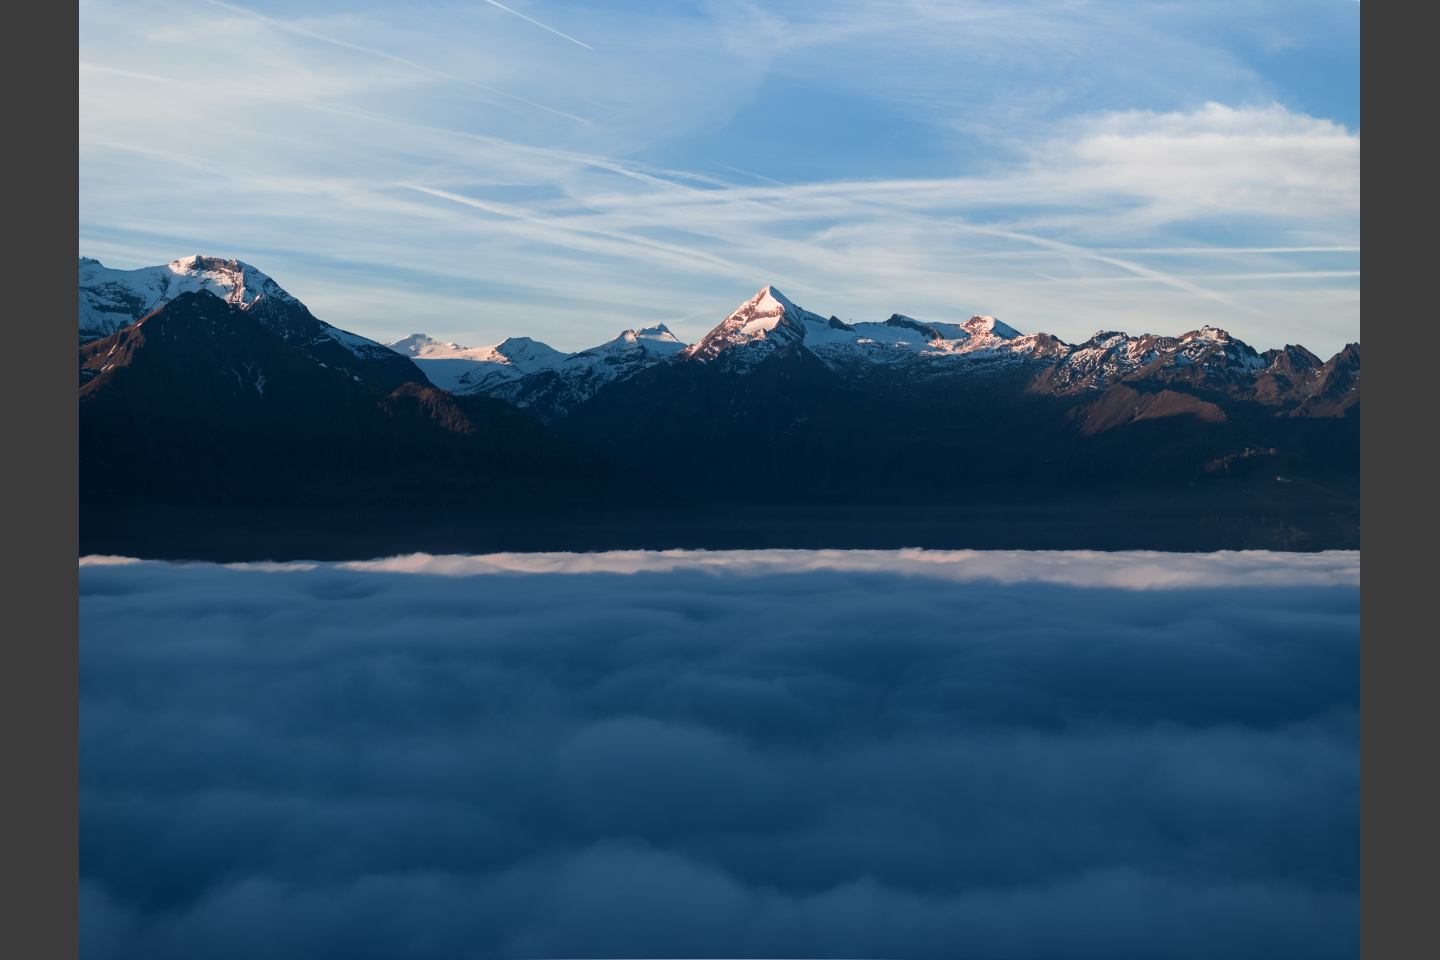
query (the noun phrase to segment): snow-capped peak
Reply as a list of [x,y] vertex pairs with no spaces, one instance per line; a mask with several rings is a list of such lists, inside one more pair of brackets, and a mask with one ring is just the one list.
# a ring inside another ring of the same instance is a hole
[[554,365],[573,355],[558,351],[548,345],[528,337],[510,337],[493,347],[494,352],[503,357],[522,371],[527,372]]
[[634,330],[626,330],[610,341],[575,355],[568,363],[573,363],[587,357],[603,355],[613,356],[620,352],[638,351],[643,354],[653,354],[659,356],[669,356],[684,349],[687,345],[672,334],[664,324]]
[[750,302],[767,310],[777,307],[781,312],[798,310],[800,309],[773,285],[767,285],[760,290]]
[[748,338],[764,337],[766,333],[775,328],[788,313],[798,319],[805,313],[773,286],[767,285],[752,298],[735,310],[725,322],[739,321],[736,327],[738,332]]
[[631,333],[638,339],[649,340],[661,342],[670,342],[684,344],[662,323],[653,326],[641,328],[637,330],[626,332]]
[[131,270],[107,269],[98,259],[79,257],[79,304],[81,337],[88,339],[109,335],[184,293],[207,291],[246,310],[262,300],[293,304],[299,302],[267,275],[250,265],[237,260],[193,255],[162,265]]
[[193,285],[209,289],[233,303],[248,305],[263,295],[294,303],[295,299],[271,278],[253,266],[234,259],[227,260],[199,255],[193,255],[173,261],[165,266],[174,277],[173,286],[188,289]]
[[988,335],[1005,339],[1013,339],[1021,336],[1020,332],[992,316],[984,315],[977,315],[972,317],[961,326],[972,336],[983,336]]
[[109,336],[184,295],[206,293],[226,301],[251,320],[308,353],[318,364],[350,371],[350,376],[377,378],[373,381],[403,382],[414,370],[381,344],[319,320],[299,300],[280,287],[270,276],[242,261],[193,254],[164,264],[131,270],[110,269],[94,258],[79,258],[79,336],[82,344]]
[[826,324],[826,320],[797,306],[772,285],[767,285],[737,309],[698,343],[688,348],[682,355],[687,359],[710,360],[729,349],[760,341],[770,344],[794,343],[804,339],[806,320]]
[[440,356],[450,358],[467,350],[454,343],[436,341],[422,333],[417,333],[385,345],[396,352],[413,358],[422,357],[428,358]]
[[1204,324],[1198,331],[1191,331],[1184,334],[1179,338],[1181,341],[1198,340],[1227,343],[1231,338],[1227,331]]

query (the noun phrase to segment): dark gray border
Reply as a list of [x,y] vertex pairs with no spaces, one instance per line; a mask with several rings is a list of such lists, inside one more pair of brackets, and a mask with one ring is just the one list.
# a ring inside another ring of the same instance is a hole
[[1438,348],[1436,296],[1425,288],[1434,273],[1435,166],[1432,125],[1421,120],[1433,90],[1433,42],[1401,8],[1370,4],[1362,8],[1362,114],[1370,119],[1361,191],[1368,203],[1362,222],[1362,334],[1368,336],[1362,443],[1363,584],[1362,589],[1362,953],[1375,958],[1440,955],[1440,938],[1430,917],[1435,896],[1436,810],[1440,808],[1440,778],[1435,771],[1436,626],[1428,607],[1440,592],[1433,584],[1436,563],[1426,550],[1435,540],[1434,387],[1429,369]]
[[[78,88],[72,44],[79,31],[77,7],[41,4],[13,10],[6,68],[9,96],[6,209],[8,288],[17,298],[5,306],[12,350],[6,373],[9,403],[5,416],[4,585],[3,693],[5,801],[5,954],[18,957],[76,956],[78,943],[78,600],[74,549],[78,542],[78,431],[69,300],[59,295],[71,279],[70,241],[79,213],[75,195],[78,161],[72,142]],[[66,196],[73,198],[61,211],[55,205]]]
[[[1437,352],[1435,297],[1422,289],[1433,269],[1434,153],[1423,144],[1432,133],[1425,116],[1431,95],[1430,40],[1391,7],[1362,9],[1362,114],[1372,120],[1364,186],[1370,203],[1362,228],[1363,331],[1380,332],[1383,339],[1368,338],[1362,497],[1365,532],[1362,679],[1364,709],[1362,835],[1364,953],[1376,957],[1440,955],[1440,937],[1429,920],[1440,777],[1434,771],[1435,628],[1420,607],[1431,595],[1434,561],[1420,550],[1433,531],[1435,425],[1426,370],[1405,363],[1412,356],[1430,362]],[[67,42],[78,33],[78,8],[41,6],[11,24],[26,41],[11,50],[12,131],[25,131],[10,154],[12,190],[6,195],[11,238],[12,335],[23,327],[26,341],[12,352],[8,503],[5,511],[8,635],[3,647],[8,827],[6,943],[14,956],[75,955],[77,945],[78,765],[76,577],[72,544],[78,543],[76,418],[68,353],[74,335],[68,319],[51,318],[71,277],[61,234],[76,221],[53,211],[79,161],[59,155],[78,89],[60,81]]]

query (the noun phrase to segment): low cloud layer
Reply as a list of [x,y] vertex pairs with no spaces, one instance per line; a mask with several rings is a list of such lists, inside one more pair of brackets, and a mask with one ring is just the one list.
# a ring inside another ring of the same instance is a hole
[[[231,568],[90,562],[81,565],[81,956],[212,957],[716,956],[1073,957],[1354,956],[1358,951],[1358,586],[1353,577],[1222,586],[1206,581],[1081,586],[1022,577],[1013,582],[773,560],[724,575],[690,562],[630,571],[517,573],[519,559],[411,558],[386,564]],[[497,571],[473,577],[437,568],[489,562]],[[1265,558],[1230,554],[1238,570]]]
[[[457,577],[502,573],[618,573],[702,571],[719,576],[750,576],[828,571],[898,574],[962,582],[993,581],[1007,584],[1033,582],[1073,586],[1155,589],[1243,586],[1359,586],[1360,552],[1335,550],[1310,553],[1279,553],[1267,551],[1222,551],[1210,553],[1170,553],[1154,551],[1024,551],[934,550],[911,548],[898,550],[802,550],[798,549],[621,551],[597,553],[540,552],[434,556],[421,553],[372,560],[324,564],[308,562],[231,564],[227,569],[272,572],[310,571],[321,568],[362,572],[430,574]],[[79,560],[81,566],[142,563],[134,558],[92,555]]]

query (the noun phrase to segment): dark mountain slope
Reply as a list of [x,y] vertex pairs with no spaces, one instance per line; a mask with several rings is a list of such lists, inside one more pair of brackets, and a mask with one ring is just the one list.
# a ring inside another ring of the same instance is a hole
[[824,546],[873,545],[884,527],[897,545],[1194,549],[1265,547],[1316,549],[1358,546],[1358,397],[1337,416],[1296,415],[1307,401],[1269,405],[1247,398],[1250,387],[1218,386],[1192,376],[1167,378],[1152,368],[1105,388],[1065,393],[1046,388],[1044,363],[969,361],[963,375],[936,376],[924,367],[873,368],[862,381],[843,378],[802,345],[792,342],[745,366],[715,361],[663,364],[603,389],[557,426],[569,436],[594,443],[700,500],[723,505],[750,527]]
[[[555,435],[503,401],[479,397],[457,398],[424,383],[374,384],[353,372],[328,365],[232,304],[204,292],[183,294],[129,327],[81,347],[80,430],[82,551],[213,557],[226,552],[209,541],[249,530],[256,545],[237,552],[249,556],[269,531],[277,554],[340,555],[371,542],[370,553],[440,545],[426,530],[470,538],[472,548],[513,546],[505,532],[527,516],[596,515],[676,500],[667,489],[600,451]],[[297,525],[314,531],[310,540],[272,536]]]
[[841,378],[801,346],[791,344],[737,374],[720,363],[664,364],[604,389],[558,426],[569,435],[592,442],[697,495],[722,496],[761,483],[768,499],[793,500],[865,498],[885,489],[915,491],[940,500],[1008,490],[1025,496],[1115,486],[1210,479],[1223,459],[1261,446],[1295,471],[1334,481],[1354,478],[1358,469],[1358,401],[1347,406],[1350,416],[1292,416],[1299,408],[1276,408],[1202,386],[1145,377],[1129,378],[1103,390],[1063,396],[1035,389],[1036,365],[973,363],[966,376],[924,377],[906,369],[874,371],[862,386]]
[[856,454],[851,442],[854,426],[865,415],[863,398],[808,351],[793,346],[779,349],[741,375],[719,363],[660,364],[605,388],[556,427],[570,437],[582,437],[632,463],[648,463],[646,470],[684,484],[693,492],[709,496],[749,494],[784,499],[801,499],[812,486],[840,479]]

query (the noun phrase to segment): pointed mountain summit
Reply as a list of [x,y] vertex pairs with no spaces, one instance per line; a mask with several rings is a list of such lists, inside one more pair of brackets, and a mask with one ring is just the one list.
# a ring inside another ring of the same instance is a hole
[[[682,359],[705,361],[715,360],[725,351],[763,341],[766,347],[797,343],[805,338],[805,321],[809,319],[821,324],[828,324],[826,319],[799,308],[772,285],[768,285],[739,307],[700,341],[681,353]],[[752,360],[761,358],[753,355],[746,358]]]

